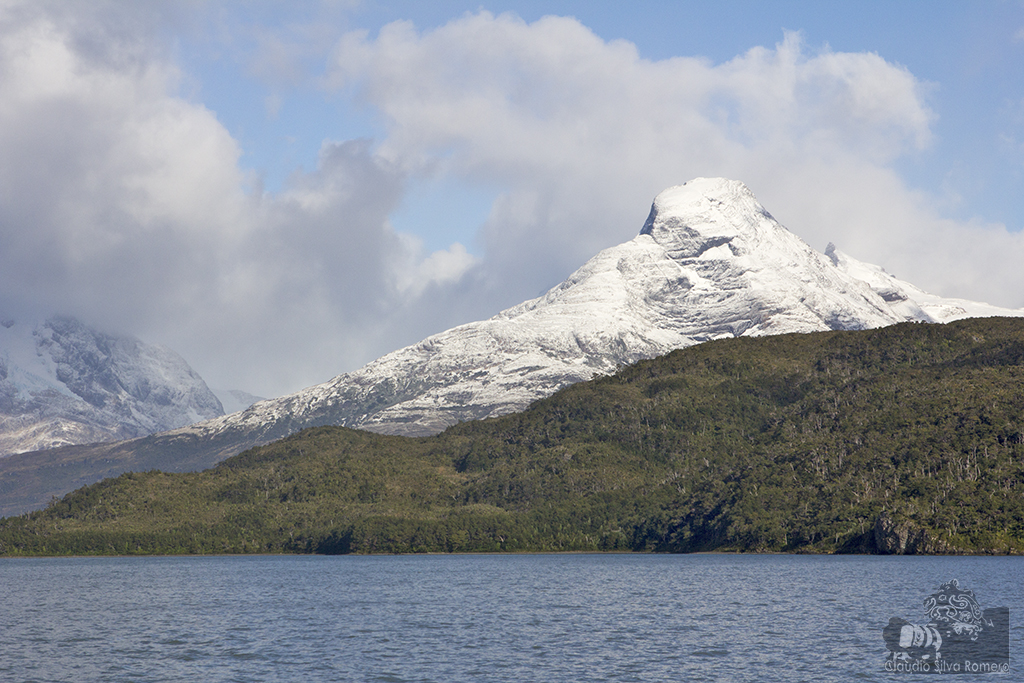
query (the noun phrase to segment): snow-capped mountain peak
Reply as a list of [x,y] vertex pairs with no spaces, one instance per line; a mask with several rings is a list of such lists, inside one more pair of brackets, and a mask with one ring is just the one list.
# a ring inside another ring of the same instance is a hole
[[337,424],[386,433],[422,435],[436,432],[456,422],[510,413],[571,383],[614,371],[623,365],[708,340],[726,337],[878,327],[908,320],[946,321],[971,315],[1024,315],[1024,310],[1010,310],[934,297],[873,267],[854,260],[833,249],[822,255],[778,223],[741,181],[701,177],[660,193],[636,238],[601,252],[547,294],[505,310],[489,319],[456,327],[384,356],[355,371],[289,396],[259,403],[245,411],[181,430],[198,435],[245,433],[246,445],[280,437],[306,425]]
[[221,403],[180,356],[165,347],[146,344],[132,337],[103,334],[70,317],[53,317],[40,324],[19,324],[9,320],[0,325],[0,456],[69,444],[125,439],[174,428],[223,414]]
[[718,178],[698,178],[660,193],[655,199],[649,216],[640,232],[641,235],[649,235],[674,258],[696,258],[715,250],[711,257],[729,252],[738,257],[762,244],[786,242],[789,232],[779,226],[758,202],[750,190],[742,182]]

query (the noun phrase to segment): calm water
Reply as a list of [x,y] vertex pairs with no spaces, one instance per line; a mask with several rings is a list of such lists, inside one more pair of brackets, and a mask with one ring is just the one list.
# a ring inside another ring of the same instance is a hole
[[954,577],[974,591],[983,607],[1009,606],[1011,615],[1011,675],[976,676],[983,680],[1018,680],[1024,672],[1022,665],[1024,558],[939,558],[692,555],[493,555],[475,556],[117,558],[0,560],[0,681],[240,681],[528,682],[651,681],[888,681],[899,676],[882,671],[885,649],[880,633],[891,615],[922,622],[922,601],[937,585]]

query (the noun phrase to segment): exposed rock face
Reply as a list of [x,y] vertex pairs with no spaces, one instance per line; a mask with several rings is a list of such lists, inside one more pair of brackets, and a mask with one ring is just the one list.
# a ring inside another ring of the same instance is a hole
[[145,344],[134,338],[102,334],[71,318],[53,318],[35,327],[6,322],[0,328],[0,455],[50,448],[69,444],[129,439],[175,428],[223,414],[221,404],[197,374],[175,353],[163,347]]
[[941,554],[955,552],[943,539],[935,537],[925,529],[907,521],[895,522],[888,513],[882,512],[877,519],[873,531],[874,550],[880,554],[899,555],[930,554]]

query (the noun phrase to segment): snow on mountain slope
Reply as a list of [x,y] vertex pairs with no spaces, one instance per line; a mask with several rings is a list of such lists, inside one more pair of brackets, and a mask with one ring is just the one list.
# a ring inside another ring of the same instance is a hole
[[601,252],[547,294],[509,309],[489,319],[459,326],[387,355],[355,371],[286,397],[257,403],[246,410],[177,431],[200,437],[239,432],[249,446],[308,426],[336,424],[392,434],[428,435],[458,422],[515,412],[567,385],[613,371],[626,364],[708,340],[726,337],[869,328],[910,320],[941,322],[977,315],[1024,316],[1024,312],[935,297],[892,277],[880,268],[855,261],[830,247],[827,254],[818,253],[778,223],[740,181],[701,178],[664,191],[656,198],[649,217],[637,238]]
[[903,316],[905,320],[919,320],[943,323],[970,317],[992,317],[1005,316],[1016,317],[1024,315],[1024,310],[1013,310],[967,300],[945,298],[930,294],[909,283],[897,279],[880,267],[858,261],[839,251],[830,242],[825,253],[838,269],[850,276],[864,281],[884,299],[894,311]]
[[76,443],[122,440],[171,429],[224,414],[220,403],[203,381],[177,354],[163,347],[144,344],[135,338],[104,335],[71,318],[54,318],[34,327],[7,321],[0,324],[0,456]]

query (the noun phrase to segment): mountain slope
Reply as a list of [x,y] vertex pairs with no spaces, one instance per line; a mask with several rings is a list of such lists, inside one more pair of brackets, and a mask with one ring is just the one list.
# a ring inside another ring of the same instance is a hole
[[659,194],[638,237],[600,253],[547,294],[499,313],[493,318],[456,327],[389,354],[360,369],[289,396],[257,404],[248,410],[187,428],[198,436],[236,429],[256,433],[287,422],[291,427],[336,424],[390,434],[427,435],[464,421],[514,412],[566,385],[612,372],[619,367],[711,339],[796,332],[872,328],[904,321],[942,322],[977,315],[1024,316],[1024,312],[934,297],[883,272],[833,250],[827,255],[817,252],[774,220],[741,182],[719,179],[698,179]]
[[71,318],[55,317],[33,327],[8,321],[0,325],[0,456],[76,443],[124,440],[175,428],[224,414],[220,402],[182,358],[165,347],[145,344],[134,338],[103,334]]
[[636,364],[614,375],[573,385],[521,412],[491,420],[464,423],[433,437],[409,439],[335,427],[315,428],[246,452],[199,474],[129,473],[76,491],[40,512],[0,522],[0,553],[21,554],[530,551],[607,550],[940,553],[1024,553],[1024,319],[990,318],[958,321],[948,325],[904,323],[879,329],[716,340]]
[[31,454],[0,464],[0,514],[9,514],[44,505],[51,496],[123,471],[156,468],[172,471],[202,469],[252,446],[264,444],[310,426],[339,425],[398,435],[429,435],[460,422],[512,413],[566,386],[672,350],[715,339],[787,333],[874,328],[905,321],[944,322],[971,316],[1024,316],[1024,312],[934,296],[831,248],[822,255],[780,225],[741,182],[722,179],[697,179],[659,194],[640,233],[627,243],[602,251],[550,292],[484,320],[456,327],[384,356],[357,370],[288,396],[254,404],[246,410],[124,444],[62,449],[39,457]]

